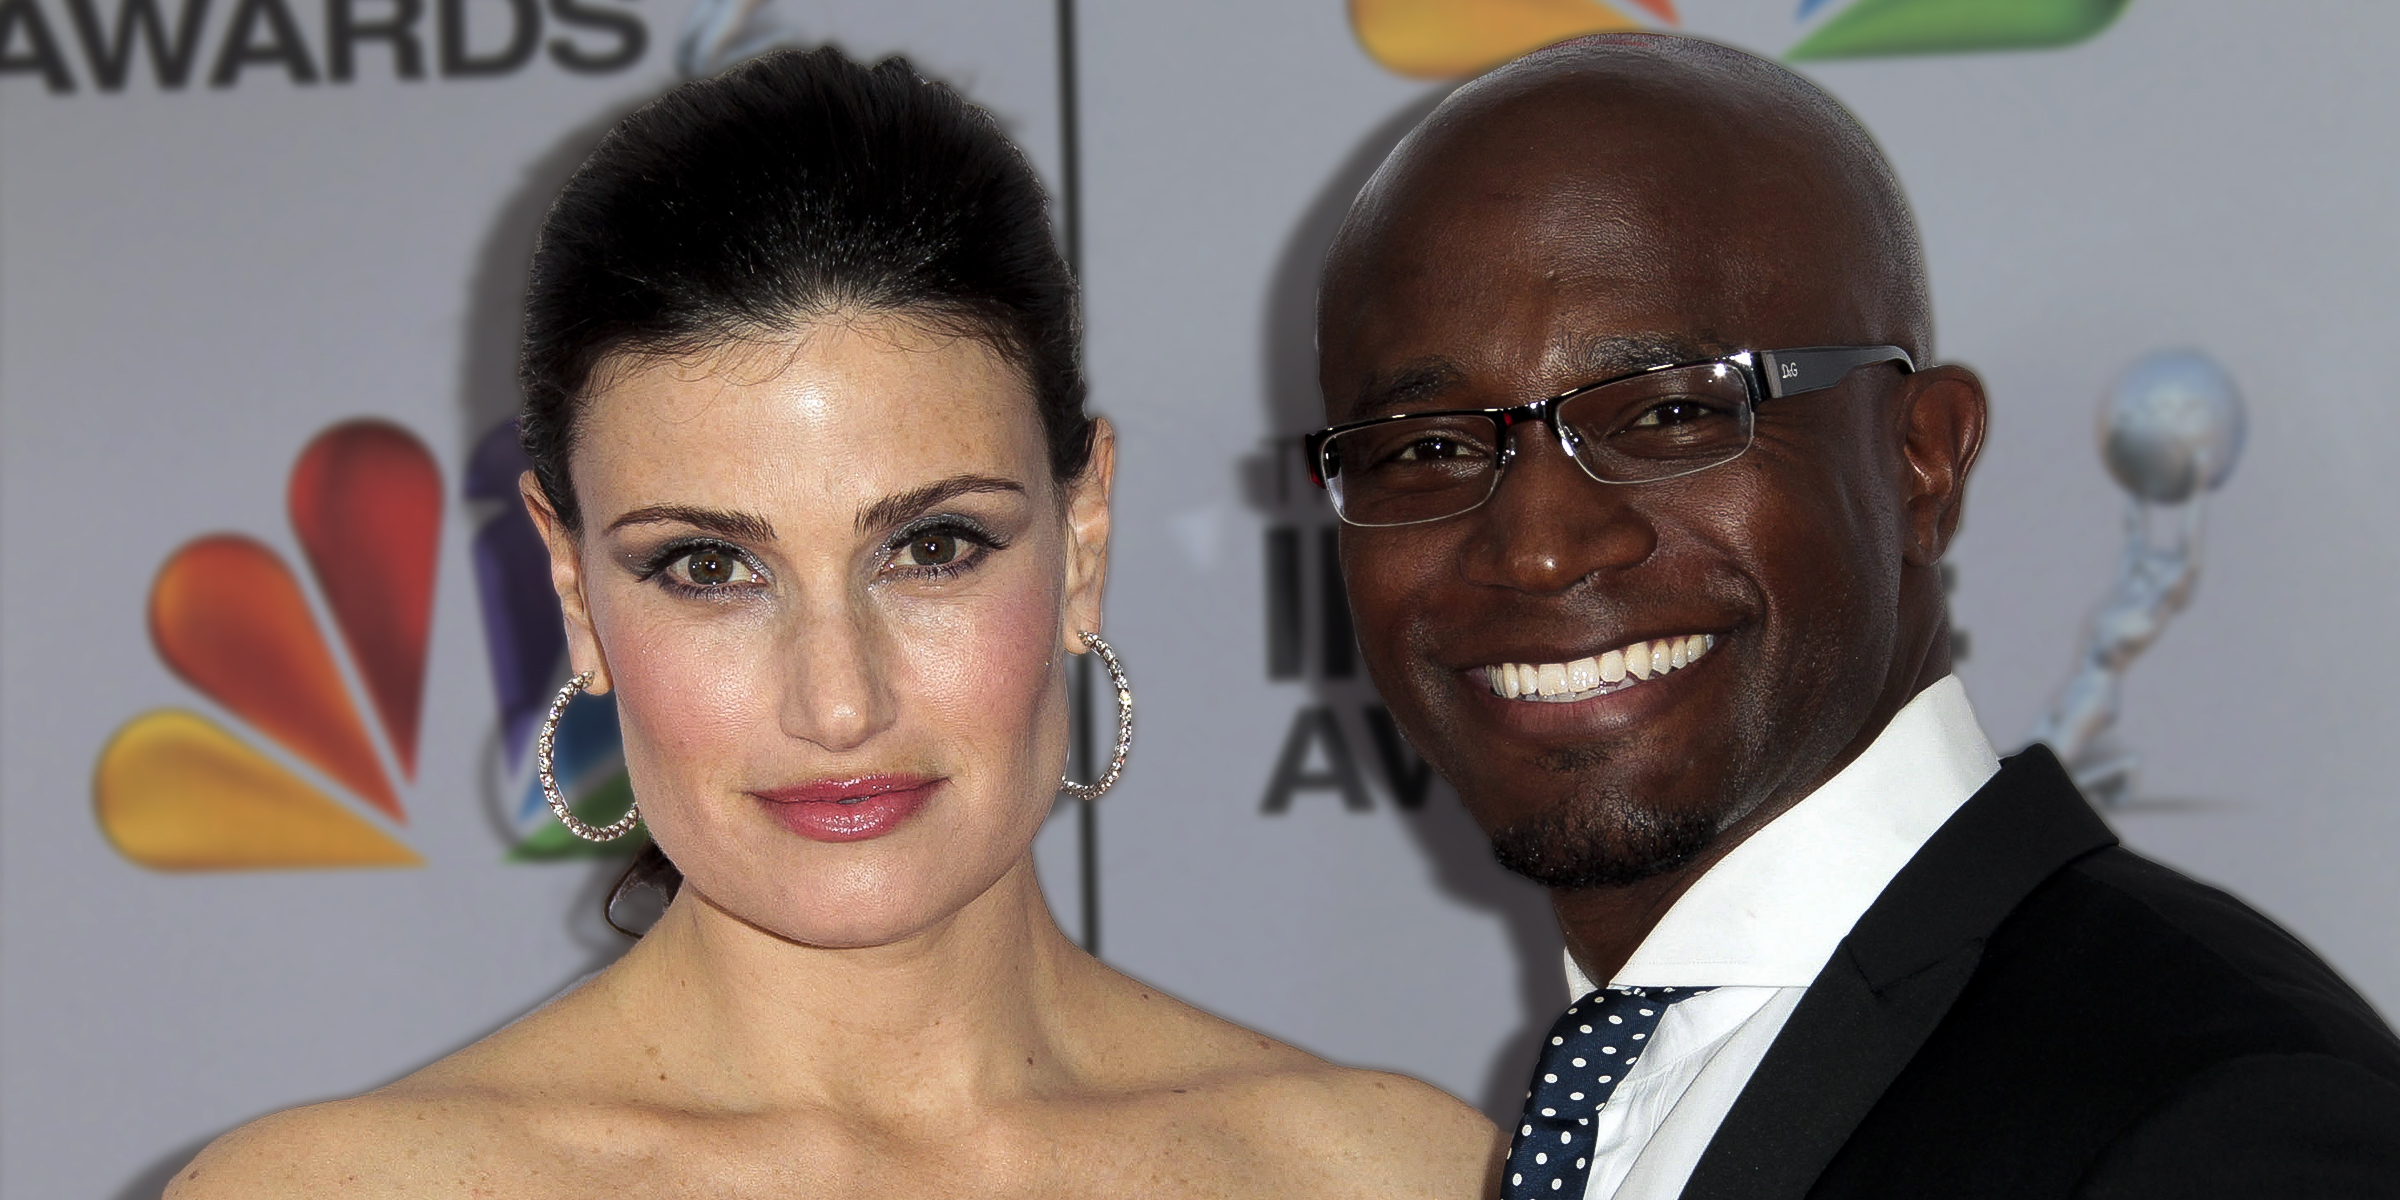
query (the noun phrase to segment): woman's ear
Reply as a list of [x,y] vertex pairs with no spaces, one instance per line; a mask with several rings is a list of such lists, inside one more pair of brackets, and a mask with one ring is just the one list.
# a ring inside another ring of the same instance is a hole
[[1094,418],[1091,456],[1084,472],[1069,484],[1065,507],[1068,532],[1062,643],[1076,654],[1086,652],[1079,633],[1101,631],[1103,590],[1105,585],[1111,524],[1110,500],[1113,487],[1115,431],[1105,418]]
[[610,691],[612,684],[598,638],[594,630],[585,593],[578,538],[555,513],[533,470],[522,472],[519,482],[520,496],[548,552],[553,586],[561,605],[572,674],[593,673],[593,679],[586,691],[595,695]]

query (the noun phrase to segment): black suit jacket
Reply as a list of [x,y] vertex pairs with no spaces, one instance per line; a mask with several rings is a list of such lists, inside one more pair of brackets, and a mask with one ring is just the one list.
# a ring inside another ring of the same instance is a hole
[[1699,1162],[1683,1195],[1691,1200],[1786,1200],[1859,1197],[2400,1197],[2400,1043],[2371,1007],[2303,944],[2236,900],[2122,849],[2045,747],[2018,754],[1935,834],[1865,914],[1803,998]]

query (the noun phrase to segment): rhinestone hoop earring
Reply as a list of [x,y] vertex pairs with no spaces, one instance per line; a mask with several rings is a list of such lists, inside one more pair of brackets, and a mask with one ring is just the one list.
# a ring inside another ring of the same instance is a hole
[[1132,735],[1133,698],[1128,679],[1114,650],[1105,640],[1092,632],[1082,632],[1079,636],[1087,648],[1098,656],[1113,681],[1117,710],[1117,732],[1113,753],[1106,771],[1092,784],[1079,784],[1062,776],[1061,785],[1066,792],[1082,800],[1096,800],[1110,789],[1120,777],[1128,754]]
[[638,803],[630,807],[620,819],[606,826],[594,826],[583,821],[571,811],[557,783],[554,772],[554,744],[558,726],[570,701],[593,681],[596,673],[587,671],[574,677],[559,690],[549,709],[536,742],[537,776],[551,810],[568,831],[577,837],[592,842],[608,842],[621,837],[632,830],[639,820]]

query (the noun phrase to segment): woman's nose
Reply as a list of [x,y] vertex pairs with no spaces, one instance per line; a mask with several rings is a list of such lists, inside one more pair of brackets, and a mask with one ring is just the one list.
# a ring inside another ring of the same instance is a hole
[[785,640],[787,660],[779,715],[782,733],[836,752],[857,748],[891,723],[895,709],[886,664],[886,640],[872,612],[855,605],[821,607],[797,616]]

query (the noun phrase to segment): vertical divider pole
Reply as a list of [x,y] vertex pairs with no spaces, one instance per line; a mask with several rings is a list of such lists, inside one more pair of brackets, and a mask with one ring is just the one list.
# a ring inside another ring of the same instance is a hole
[[[1083,277],[1081,203],[1078,49],[1075,0],[1056,0],[1056,21],[1061,152],[1060,211],[1063,255],[1080,288]],[[1100,952],[1100,913],[1096,801],[1077,799],[1077,816],[1081,945],[1096,957]],[[1088,781],[1096,777],[1092,655],[1076,655],[1071,678],[1071,710],[1075,733],[1071,755],[1076,779]]]

